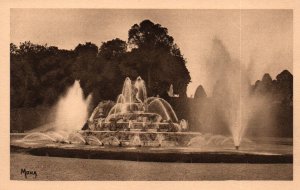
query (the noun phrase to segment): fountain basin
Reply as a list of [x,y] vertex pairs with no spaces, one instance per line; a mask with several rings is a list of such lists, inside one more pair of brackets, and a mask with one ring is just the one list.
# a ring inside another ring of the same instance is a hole
[[[140,161],[163,162],[174,162],[197,163],[269,163],[293,163],[293,156],[290,154],[283,154],[265,153],[246,151],[236,151],[232,150],[220,151],[206,151],[200,150],[196,151],[183,148],[181,149],[166,149],[162,148],[160,149],[156,148],[150,149],[152,148],[127,148],[129,149],[121,148],[117,148],[105,147],[103,148],[67,146],[51,146],[47,145],[49,146],[34,148],[22,148],[32,155],[41,156],[45,156],[64,157],[73,158],[96,159],[106,159],[123,160]],[[12,149],[19,150],[23,147],[12,146]]]
[[201,147],[186,147],[180,146],[168,147],[146,146],[142,147],[136,146],[125,147],[111,146],[101,146],[78,144],[69,144],[50,142],[39,142],[29,143],[19,141],[14,135],[11,139],[11,152],[23,152],[38,156],[48,156],[73,158],[94,159],[106,159],[123,160],[140,161],[163,162],[175,162],[198,163],[293,163],[292,147],[290,144],[270,145],[264,144],[253,147],[249,146],[240,146],[238,151],[233,147],[221,147],[217,146]]

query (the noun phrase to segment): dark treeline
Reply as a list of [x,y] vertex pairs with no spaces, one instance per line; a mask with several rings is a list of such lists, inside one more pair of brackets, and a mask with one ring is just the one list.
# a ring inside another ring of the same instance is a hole
[[[261,95],[259,96],[267,97],[271,99],[270,106],[270,111],[269,115],[273,118],[271,123],[273,126],[274,130],[271,130],[274,136],[293,137],[293,75],[289,71],[285,70],[276,76],[276,78],[272,80],[271,76],[269,74],[265,74],[262,79],[257,81],[253,86],[252,84],[251,92],[256,95]],[[249,125],[256,126],[256,128],[265,126],[261,123],[264,123],[264,114],[258,112],[256,116],[250,121]],[[258,135],[259,130],[251,130],[248,133],[252,135]]]
[[34,44],[30,42],[19,43],[21,45],[10,44],[11,70],[11,108],[34,107],[41,105],[50,106],[56,103],[61,95],[65,93],[67,88],[74,83],[74,80],[80,80],[80,84],[86,96],[92,93],[93,97],[93,106],[102,100],[115,100],[117,95],[120,93],[125,77],[129,77],[135,80],[139,75],[146,81],[149,96],[164,95],[171,84],[173,84],[174,92],[182,97],[186,97],[186,90],[191,78],[185,64],[186,62],[174,40],[168,33],[167,29],[148,20],[145,20],[138,24],[134,24],[128,31],[128,40],[124,41],[118,38],[102,43],[99,47],[95,44],[89,42],[84,44],[80,44],[73,50],[62,50],[52,46]]

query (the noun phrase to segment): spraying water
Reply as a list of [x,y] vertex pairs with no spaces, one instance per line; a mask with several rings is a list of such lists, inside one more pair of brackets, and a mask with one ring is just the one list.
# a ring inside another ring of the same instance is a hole
[[55,121],[56,125],[56,130],[65,130],[69,131],[80,130],[86,121],[88,116],[88,107],[91,99],[91,95],[88,96],[87,99],[84,99],[83,92],[80,86],[79,81],[75,81],[75,82],[69,89],[66,95],[60,99],[57,105]]
[[[265,114],[270,112],[268,104],[272,101],[272,97],[262,97],[253,93],[252,94],[250,81],[251,73],[251,68],[247,68],[245,64],[241,60],[233,59],[222,41],[218,39],[214,39],[212,45],[212,49],[206,65],[207,91],[210,97],[207,104],[202,104],[202,108],[198,108],[201,114],[201,118],[198,119],[207,128],[203,127],[207,132],[219,134],[226,134],[227,130],[231,134],[234,146],[238,149],[247,130],[249,130],[249,120],[257,120],[255,115],[264,113]],[[270,124],[272,121],[272,117],[269,113],[268,117],[264,117],[264,123]]]
[[132,81],[127,77],[124,82],[122,92],[118,97],[116,103],[109,112],[107,117],[105,118],[105,122],[109,122],[113,118],[117,118],[120,116],[133,115],[131,114],[135,112],[137,118],[139,114],[144,114],[144,116],[154,114],[158,114],[160,118],[166,121],[178,122],[178,118],[177,118],[176,114],[170,104],[165,100],[161,98],[155,97],[147,97],[146,85],[144,81],[141,77],[137,77],[136,81]]

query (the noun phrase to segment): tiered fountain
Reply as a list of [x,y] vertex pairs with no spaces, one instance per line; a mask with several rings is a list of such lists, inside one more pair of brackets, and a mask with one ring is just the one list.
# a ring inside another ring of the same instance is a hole
[[157,97],[148,97],[144,80],[139,77],[134,81],[132,81],[127,77],[125,80],[123,87],[122,92],[118,97],[115,105],[112,107],[107,116],[104,115],[100,104],[96,107],[88,121],[89,129],[85,131],[80,131],[83,136],[95,135],[102,143],[114,144],[112,142],[118,142],[120,146],[125,145],[144,146],[157,144],[158,146],[162,145],[163,141],[169,144],[178,144],[178,135],[181,135],[188,130],[188,123],[183,119],[179,122],[177,117],[174,111],[168,102],[161,98]]

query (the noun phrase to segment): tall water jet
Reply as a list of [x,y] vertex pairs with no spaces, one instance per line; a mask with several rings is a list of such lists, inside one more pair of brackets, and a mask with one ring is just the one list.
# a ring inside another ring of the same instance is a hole
[[249,88],[250,84],[248,78],[248,73],[244,71],[246,71],[245,67],[241,64],[241,60],[237,60],[233,59],[221,40],[217,39],[213,39],[213,44],[212,51],[207,63],[207,67],[208,79],[210,83],[210,88],[213,104],[213,108],[214,118],[218,118],[211,121],[217,126],[217,130],[224,132],[224,129],[221,129],[220,126],[228,125],[227,126],[233,138],[234,144],[237,148],[239,146],[242,138],[245,132],[245,128],[247,127],[247,115],[249,96],[250,98]]
[[122,93],[124,99],[122,103],[127,103],[131,104],[133,101],[132,85],[132,83],[129,77],[127,77],[124,82],[123,86]]
[[[257,130],[262,130],[272,127],[274,116],[274,108],[270,108],[274,99],[271,95],[259,93],[260,89],[254,89],[256,85],[252,86],[250,81],[252,71],[251,62],[248,66],[241,60],[232,58],[229,52],[221,40],[217,39],[213,39],[211,54],[208,57],[206,67],[206,77],[208,86],[206,88],[209,98],[206,102],[201,104],[201,108],[199,107],[200,112],[198,121],[202,124],[201,128],[207,132],[226,135],[229,132],[232,136],[236,148],[237,150],[245,135],[250,131],[256,130],[254,133],[257,137]],[[270,86],[274,83],[270,76],[264,76],[259,86]],[[263,123],[261,127],[257,127],[259,123]]]
[[145,84],[144,79],[143,81],[141,77],[138,77],[135,82],[134,86],[137,91],[136,95],[136,99],[141,103],[143,103],[147,98],[147,93]]
[[56,131],[57,130],[65,130],[69,131],[80,130],[86,121],[88,117],[88,107],[91,99],[91,95],[89,95],[85,100],[84,97],[83,92],[80,86],[79,81],[76,80],[73,85],[69,88],[65,96],[60,99],[56,107],[55,122]]

